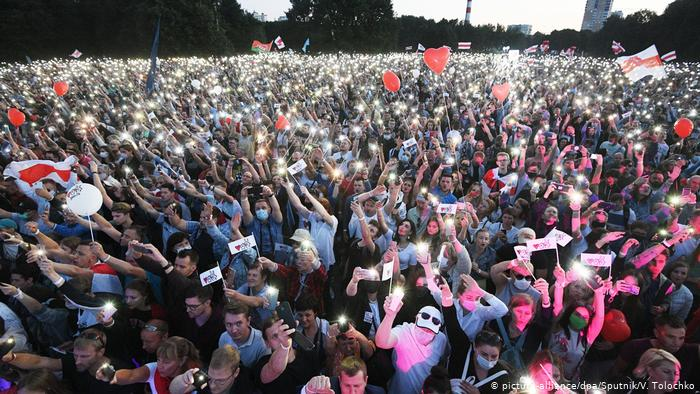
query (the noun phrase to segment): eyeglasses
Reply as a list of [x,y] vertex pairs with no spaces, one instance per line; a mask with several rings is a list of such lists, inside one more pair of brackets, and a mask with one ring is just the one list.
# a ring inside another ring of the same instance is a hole
[[527,276],[519,274],[515,274],[515,276],[516,280],[520,280],[525,279],[529,280],[531,283],[533,279],[532,276]]
[[185,303],[186,310],[194,310],[204,304],[202,303],[194,305],[186,304]]
[[425,312],[422,312],[421,315],[420,315],[423,320],[427,320],[432,321],[433,324],[437,325],[441,325],[441,320],[436,317],[432,317],[429,313]]
[[233,372],[232,374],[225,378],[219,379],[212,379],[210,376],[209,383],[211,384],[220,385],[224,386],[226,382],[234,376]]

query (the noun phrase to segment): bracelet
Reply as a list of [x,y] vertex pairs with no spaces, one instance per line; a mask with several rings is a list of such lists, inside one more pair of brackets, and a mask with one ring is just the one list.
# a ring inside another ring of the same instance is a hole
[[18,300],[22,300],[24,298],[24,294],[19,288],[17,294],[13,295],[12,297]]
[[546,303],[542,303],[541,306],[543,308],[549,308],[551,306],[551,302],[547,302],[549,303],[544,304]]
[[13,352],[12,355],[12,359],[8,362],[14,362],[16,360],[17,356],[17,354]]
[[59,277],[60,278],[55,281],[52,280],[52,282],[55,286],[59,288],[65,283],[65,279],[64,278],[59,276]]
[[100,262],[105,263],[106,263],[110,260],[112,256],[111,255],[107,255],[107,258],[103,259],[100,259]]
[[558,282],[555,282],[555,287],[562,288],[562,289],[566,287],[566,284]]
[[280,347],[284,350],[289,351],[291,349],[292,345],[290,343],[290,345],[285,347],[284,345],[280,344]]

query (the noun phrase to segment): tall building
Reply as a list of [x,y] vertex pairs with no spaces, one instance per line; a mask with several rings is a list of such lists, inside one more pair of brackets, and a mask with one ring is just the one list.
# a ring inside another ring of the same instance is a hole
[[609,16],[613,4],[613,0],[587,0],[585,8],[581,30],[586,30],[597,31],[601,29]]
[[507,26],[507,30],[512,30],[517,31],[525,35],[530,35],[532,31],[532,25],[524,24],[518,24],[516,25],[509,25]]
[[467,6],[465,16],[464,24],[466,25],[470,24],[470,20],[472,4],[472,0],[467,0]]

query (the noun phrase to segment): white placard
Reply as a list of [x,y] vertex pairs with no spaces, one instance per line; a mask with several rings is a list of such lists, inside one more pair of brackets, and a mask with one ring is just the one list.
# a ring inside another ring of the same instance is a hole
[[292,175],[294,175],[305,169],[307,165],[304,159],[300,159],[300,160],[296,162],[287,168],[288,172]]
[[563,247],[564,247],[570,243],[573,239],[571,236],[566,233],[555,228],[551,231],[544,237],[547,238],[553,238],[556,240],[557,244]]
[[238,253],[257,246],[256,244],[255,237],[251,235],[235,241],[231,242],[228,244],[230,252],[234,255]]
[[413,146],[418,144],[417,143],[416,139],[412,137],[412,138],[409,139],[404,141],[403,142],[402,144],[405,149],[411,148],[409,147]]
[[527,243],[527,249],[531,252],[556,249],[558,244],[554,238],[540,238],[542,239],[528,240]]
[[457,210],[457,204],[439,204],[437,208],[437,213],[444,214],[456,214]]
[[518,245],[514,246],[514,250],[518,259],[519,260],[523,262],[530,262],[531,253],[530,252],[526,246]]
[[394,261],[392,260],[391,262],[385,263],[383,264],[382,275],[382,282],[391,278],[393,273]]
[[596,267],[610,267],[612,263],[612,255],[608,254],[595,254],[581,253],[581,262],[586,265]]
[[206,286],[223,279],[223,276],[219,266],[218,265],[213,268],[204,272],[204,273],[200,274],[200,279],[202,286]]

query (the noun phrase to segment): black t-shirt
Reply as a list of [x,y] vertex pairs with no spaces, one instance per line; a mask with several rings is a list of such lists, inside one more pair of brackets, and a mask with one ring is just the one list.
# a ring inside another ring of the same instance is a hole
[[272,355],[267,355],[258,360],[253,370],[256,371],[255,378],[256,386],[261,389],[262,394],[272,394],[297,393],[299,388],[307,383],[313,377],[319,374],[319,371],[309,367],[314,362],[312,354],[302,351],[296,350],[296,356],[293,362],[287,365],[283,373],[275,380],[267,384],[262,384],[260,375],[264,366],[270,359]]
[[[240,368],[239,374],[236,378],[232,386],[227,393],[229,394],[250,393],[254,393],[254,388],[252,379],[251,370],[248,369],[241,365]],[[208,385],[207,387],[200,391],[195,392],[198,394],[212,394],[210,389]]]
[[[98,393],[103,394],[116,394],[137,393],[138,389],[136,385],[128,385],[126,386],[114,385],[98,380],[87,371],[80,372],[76,369],[74,356],[71,353],[61,358],[62,366],[63,380],[72,393],[81,394],[83,393],[88,394]],[[114,366],[115,370],[132,368],[134,367],[115,359],[108,361]]]

